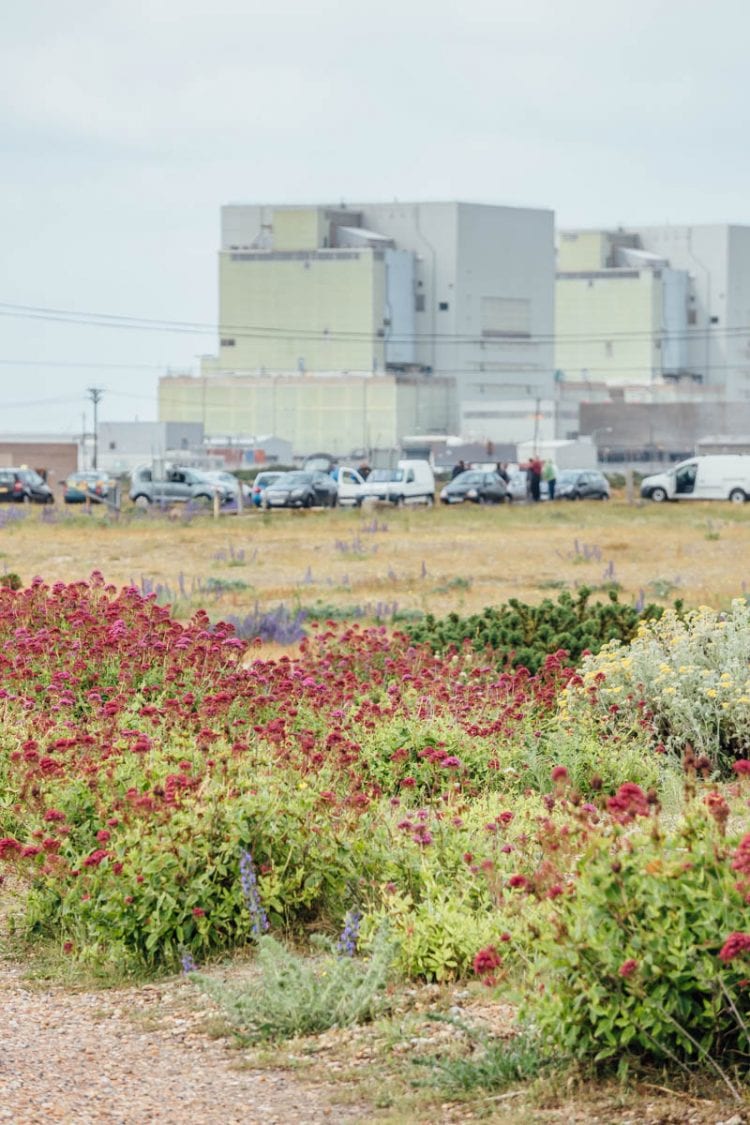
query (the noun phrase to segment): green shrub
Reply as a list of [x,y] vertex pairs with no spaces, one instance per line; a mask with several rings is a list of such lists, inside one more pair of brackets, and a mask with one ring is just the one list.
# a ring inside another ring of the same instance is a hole
[[704,607],[684,614],[669,610],[659,619],[643,625],[629,645],[609,644],[597,655],[586,658],[581,668],[582,682],[568,687],[567,704],[570,720],[576,722],[585,714],[593,715],[610,730],[623,731],[647,723],[655,743],[662,743],[662,748],[680,754],[688,743],[699,755],[707,755],[714,767],[727,768],[734,759],[750,752],[750,605],[743,599],[736,599],[727,613]]
[[[657,818],[639,828],[615,826],[593,838],[579,859],[575,890],[559,899],[537,944],[531,995],[526,1010],[548,1048],[595,1062],[616,1061],[627,1055],[681,1063],[707,1063],[718,1071],[747,1057],[750,996],[747,987],[748,966],[746,956],[725,960],[727,937],[750,926],[750,907],[745,898],[747,886],[738,886],[737,860],[721,833],[728,809],[717,795],[712,796],[718,824],[702,809],[693,809],[674,831],[664,836]],[[742,847],[750,852],[750,836]]]
[[641,621],[658,618],[664,609],[652,603],[641,609],[619,602],[616,590],[610,588],[607,601],[590,604],[591,589],[582,586],[575,598],[568,592],[561,593],[556,602],[548,598],[537,605],[531,605],[512,598],[503,606],[486,608],[481,612],[464,618],[454,612],[440,619],[429,614],[421,621],[405,624],[404,629],[414,641],[428,644],[436,652],[468,643],[477,651],[490,650],[500,666],[525,666],[533,673],[539,670],[547,656],[562,649],[568,653],[572,662],[577,664],[585,651],[597,652],[608,641],[628,642]]
[[526,1028],[510,1039],[496,1039],[480,1032],[452,1018],[442,1019],[464,1033],[469,1042],[471,1054],[461,1057],[442,1056],[413,1059],[417,1065],[428,1067],[431,1072],[431,1083],[453,1095],[466,1095],[478,1090],[498,1091],[520,1082],[528,1082],[556,1064],[540,1052],[538,1037]]
[[375,937],[368,959],[338,955],[331,942],[323,942],[326,953],[316,958],[295,954],[268,934],[258,938],[258,963],[261,978],[240,984],[227,984],[198,973],[190,975],[198,986],[220,1004],[232,1024],[250,1040],[277,1040],[319,1032],[332,1027],[345,1027],[370,1020],[387,1009],[391,1002],[386,989],[393,952],[386,931],[382,931]]

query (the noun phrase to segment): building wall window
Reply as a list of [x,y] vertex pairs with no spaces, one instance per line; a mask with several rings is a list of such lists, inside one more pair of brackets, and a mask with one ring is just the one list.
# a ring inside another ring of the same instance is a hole
[[449,307],[449,303],[448,302],[440,301],[438,307],[440,312],[441,311],[448,311]]
[[221,338],[220,345],[221,343],[221,347],[233,347],[237,344],[234,338]]

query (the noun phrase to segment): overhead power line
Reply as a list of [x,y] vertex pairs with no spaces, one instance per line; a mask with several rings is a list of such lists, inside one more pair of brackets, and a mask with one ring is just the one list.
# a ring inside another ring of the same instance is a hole
[[750,325],[690,327],[680,332],[668,332],[663,329],[612,332],[603,330],[589,333],[549,333],[485,337],[476,333],[397,333],[381,336],[379,332],[331,329],[311,329],[303,326],[288,327],[164,320],[88,311],[69,310],[0,302],[0,316],[130,331],[144,331],[194,335],[231,336],[239,338],[302,341],[387,342],[391,343],[422,342],[446,345],[480,345],[488,348],[501,344],[516,346],[584,342],[614,342],[632,340],[693,340],[727,338],[750,338]]

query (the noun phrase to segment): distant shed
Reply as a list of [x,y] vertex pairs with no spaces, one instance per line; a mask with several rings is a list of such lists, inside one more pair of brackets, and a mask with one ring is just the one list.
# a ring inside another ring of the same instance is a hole
[[79,448],[77,440],[49,439],[35,435],[20,435],[16,437],[0,436],[0,467],[26,467],[34,469],[44,476],[57,495],[57,487],[72,473],[78,470],[79,462]]

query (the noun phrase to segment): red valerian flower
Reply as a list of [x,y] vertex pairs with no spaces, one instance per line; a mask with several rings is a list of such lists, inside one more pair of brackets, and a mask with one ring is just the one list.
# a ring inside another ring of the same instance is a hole
[[519,874],[515,874],[510,877],[508,884],[511,888],[518,889],[524,889],[528,887],[528,881],[526,877]]
[[0,841],[0,859],[4,858],[6,855],[21,851],[22,845],[15,838],[2,838]]
[[619,966],[618,973],[619,976],[627,979],[635,973],[638,967],[638,962],[633,959],[628,959]]
[[746,759],[741,759],[732,764],[732,768],[735,773],[740,776],[745,776],[750,775],[750,761]]
[[57,822],[66,820],[65,814],[58,810],[54,809],[48,809],[44,815],[44,820],[48,822]]
[[750,875],[750,834],[746,834],[740,842],[734,854],[732,865],[732,869],[746,875]]
[[726,801],[720,793],[714,791],[707,794],[705,798],[705,803],[711,816],[715,819],[723,836],[726,824],[730,814],[730,810]]
[[551,772],[551,779],[555,782],[562,782],[567,781],[569,776],[567,768],[562,765],[556,765]]
[[725,941],[718,955],[719,959],[726,964],[746,952],[750,951],[750,934],[739,932],[732,932]]
[[473,969],[476,974],[483,977],[489,975],[502,964],[502,960],[495,946],[491,945],[477,951],[473,960]]
[[639,786],[631,782],[627,782],[620,786],[615,796],[607,798],[607,807],[614,820],[625,825],[638,816],[649,816],[649,804],[647,796]]
[[96,849],[88,856],[83,861],[83,866],[90,867],[99,866],[109,853],[105,850],[101,849]]
[[193,916],[197,918],[205,916],[205,909],[198,907],[193,907],[192,912]]

